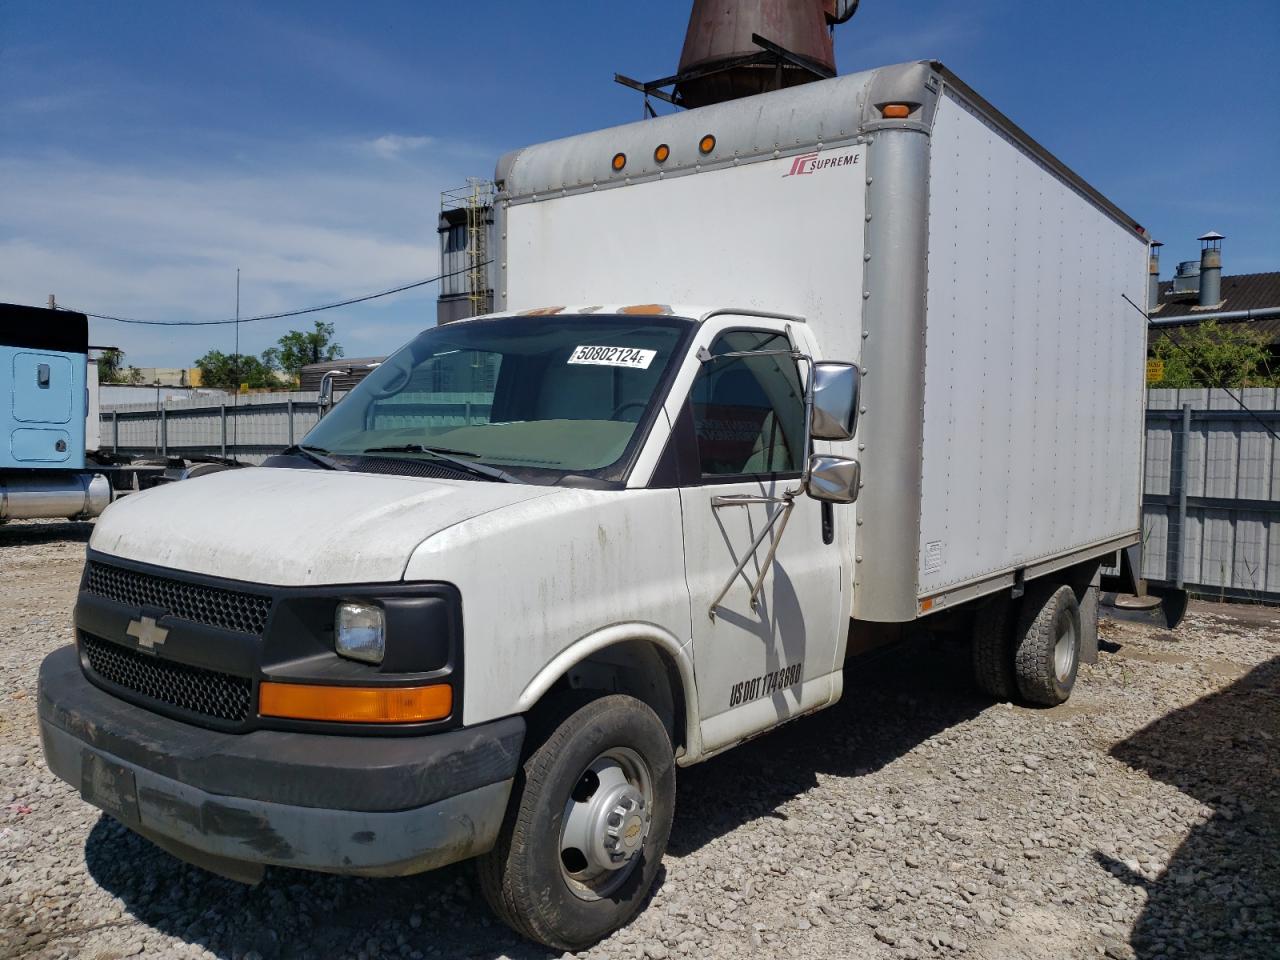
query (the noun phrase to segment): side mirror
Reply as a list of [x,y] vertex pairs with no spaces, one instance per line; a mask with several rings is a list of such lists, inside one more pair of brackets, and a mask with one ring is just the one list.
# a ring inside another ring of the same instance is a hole
[[318,401],[321,417],[333,403],[333,384],[336,371],[326,371],[322,376],[320,381],[318,395]]
[[858,367],[853,364],[838,362],[815,362],[812,371],[812,416],[810,430],[811,437],[816,440],[845,441],[853,437],[856,427],[860,376]]
[[860,483],[860,462],[854,459],[821,454],[814,454],[810,456],[805,484],[807,494],[814,499],[825,502],[844,504],[852,503],[857,499]]

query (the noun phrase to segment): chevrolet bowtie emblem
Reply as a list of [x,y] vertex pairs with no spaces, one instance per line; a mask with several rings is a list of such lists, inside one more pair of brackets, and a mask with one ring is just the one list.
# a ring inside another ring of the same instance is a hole
[[154,654],[156,648],[165,642],[169,629],[158,626],[156,620],[150,617],[144,616],[139,619],[131,621],[126,632],[137,639],[140,647]]

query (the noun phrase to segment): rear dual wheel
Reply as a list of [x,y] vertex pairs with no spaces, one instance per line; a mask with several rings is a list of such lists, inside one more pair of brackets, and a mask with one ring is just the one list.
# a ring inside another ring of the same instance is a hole
[[981,690],[999,701],[1018,699],[1041,706],[1055,706],[1068,700],[1078,672],[1083,632],[1079,607],[1074,591],[1068,584],[1032,583],[1019,603],[1004,597],[994,597],[984,603],[975,613],[972,641],[974,679]]
[[477,862],[480,885],[490,906],[501,919],[525,937],[560,950],[579,950],[596,942],[628,923],[641,910],[656,876],[669,836],[674,808],[675,765],[672,745],[665,726],[648,706],[630,696],[612,695],[591,701],[557,724],[524,763],[497,846]]
[[1073,688],[1079,667],[1082,631],[1079,606],[1073,588],[1068,585],[1043,584],[1036,589],[1029,588],[1024,598],[1017,634],[1017,645],[1014,656],[1014,671],[1019,692],[1024,699],[1038,705],[1053,706],[1066,702]]

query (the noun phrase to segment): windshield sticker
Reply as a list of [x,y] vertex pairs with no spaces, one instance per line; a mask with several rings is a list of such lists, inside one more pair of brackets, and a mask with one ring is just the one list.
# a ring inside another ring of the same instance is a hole
[[567,362],[571,364],[603,365],[641,369],[648,369],[656,355],[656,350],[636,348],[585,345],[574,348]]

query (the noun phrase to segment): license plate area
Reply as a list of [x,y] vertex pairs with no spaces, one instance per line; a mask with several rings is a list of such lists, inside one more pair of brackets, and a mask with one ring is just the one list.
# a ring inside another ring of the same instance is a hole
[[81,796],[85,801],[103,810],[124,824],[135,827],[140,825],[135,774],[129,768],[109,761],[97,754],[87,750],[82,753]]

